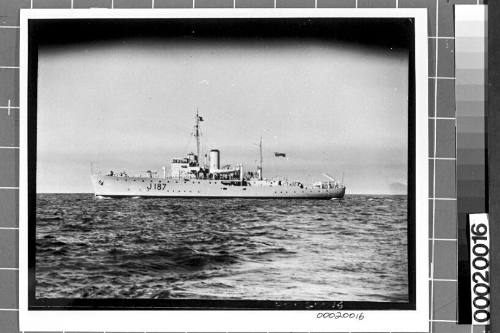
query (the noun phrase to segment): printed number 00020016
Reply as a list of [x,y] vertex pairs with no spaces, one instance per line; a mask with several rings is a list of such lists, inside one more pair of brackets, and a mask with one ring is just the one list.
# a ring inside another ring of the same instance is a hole
[[473,314],[475,322],[482,323],[489,321],[490,317],[489,309],[490,303],[489,295],[490,291],[489,282],[490,284],[489,273],[489,261],[488,259],[489,249],[488,245],[483,243],[488,241],[488,226],[480,222],[480,224],[471,224],[472,255],[473,253],[472,266],[475,271],[472,275],[472,279],[474,283],[473,290],[473,298],[472,303],[475,308]]

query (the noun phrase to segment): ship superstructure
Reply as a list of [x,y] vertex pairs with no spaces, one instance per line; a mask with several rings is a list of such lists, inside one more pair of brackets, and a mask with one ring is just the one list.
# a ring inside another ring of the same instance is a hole
[[126,172],[119,172],[111,171],[105,174],[98,171],[91,171],[91,179],[95,195],[105,197],[190,197],[225,198],[230,197],[253,198],[295,198],[324,199],[343,198],[346,187],[328,176],[329,180],[307,185],[299,181],[291,181],[280,179],[267,179],[263,177],[263,166],[262,137],[259,144],[260,160],[256,171],[249,171],[245,172],[242,164],[221,166],[221,155],[219,150],[215,149],[210,150],[205,156],[204,164],[200,160],[200,122],[204,120],[197,112],[195,118],[194,135],[196,139],[196,153],[191,152],[182,158],[172,158],[170,166],[170,172],[168,176],[165,167],[162,175],[150,170],[138,174],[130,175]]

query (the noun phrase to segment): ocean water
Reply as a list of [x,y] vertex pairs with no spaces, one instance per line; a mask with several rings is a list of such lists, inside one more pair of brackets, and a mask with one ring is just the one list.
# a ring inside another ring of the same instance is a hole
[[407,196],[374,196],[348,195],[342,200],[180,199],[99,199],[90,194],[37,194],[36,224],[36,298],[169,298],[275,300],[324,300],[406,302],[408,298],[407,259]]

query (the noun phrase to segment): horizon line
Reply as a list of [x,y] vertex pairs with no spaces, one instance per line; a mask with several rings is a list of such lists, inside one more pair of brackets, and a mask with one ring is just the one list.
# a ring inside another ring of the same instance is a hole
[[[381,195],[402,196],[408,196],[408,193],[392,194],[394,193],[346,193],[345,195]],[[36,192],[36,194],[94,194],[94,192]],[[206,197],[198,197],[194,196],[191,198],[208,198]],[[155,198],[155,196],[143,196],[144,197],[148,197]],[[138,197],[136,196],[132,196],[132,195],[129,197]],[[174,196],[170,197],[173,198],[177,198]],[[245,198],[252,198],[250,197],[242,197]],[[162,197],[165,198],[167,197]]]

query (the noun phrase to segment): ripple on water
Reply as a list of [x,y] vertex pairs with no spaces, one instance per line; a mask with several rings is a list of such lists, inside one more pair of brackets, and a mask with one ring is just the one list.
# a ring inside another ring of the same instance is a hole
[[37,196],[36,263],[36,296],[41,297],[68,297],[104,298],[117,297],[152,298],[187,298],[300,300],[403,301],[407,300],[406,196],[346,196],[345,200],[331,201],[297,200],[185,199],[101,199],[85,194],[41,194]]

